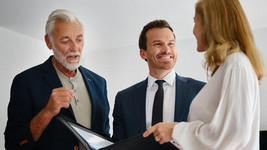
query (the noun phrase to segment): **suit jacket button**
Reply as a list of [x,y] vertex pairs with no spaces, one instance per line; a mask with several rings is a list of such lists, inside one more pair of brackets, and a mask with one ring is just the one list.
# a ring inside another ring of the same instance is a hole
[[79,147],[78,146],[74,146],[74,150],[79,150]]
[[25,139],[19,142],[19,146],[23,146],[25,144],[29,142],[27,141],[29,140]]

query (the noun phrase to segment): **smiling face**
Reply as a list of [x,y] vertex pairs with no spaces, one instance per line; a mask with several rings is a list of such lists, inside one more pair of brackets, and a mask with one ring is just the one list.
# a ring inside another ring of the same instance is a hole
[[49,41],[52,39],[48,39],[48,35],[46,40],[47,44],[50,49],[53,49],[54,55],[55,58],[59,65],[60,65],[66,69],[70,70],[74,70],[78,68],[80,64],[81,54],[82,56],[82,51],[84,43],[83,36],[83,31],[82,27],[80,23],[76,21],[74,22],[65,22],[61,20],[57,20],[55,23],[53,33],[52,31],[53,42]]
[[175,64],[177,59],[177,53],[175,39],[173,32],[170,29],[166,28],[153,28],[149,30],[148,30],[146,34],[147,42],[146,41],[147,49],[147,50],[140,49],[140,56],[147,61],[149,67],[150,73],[153,77],[153,74],[157,74],[160,72],[165,72],[169,73],[171,71]]
[[195,24],[193,29],[193,33],[197,41],[197,50],[198,52],[202,52],[206,51],[207,47],[207,46],[204,33],[203,24],[202,18],[196,13],[194,19]]

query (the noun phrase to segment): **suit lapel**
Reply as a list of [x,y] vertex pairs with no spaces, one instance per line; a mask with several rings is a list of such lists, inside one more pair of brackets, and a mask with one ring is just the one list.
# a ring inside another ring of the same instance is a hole
[[[46,62],[45,61],[43,65],[44,71],[44,75],[43,73],[44,78],[47,82],[48,84],[51,88],[51,93],[53,89],[57,88],[62,87],[62,83],[61,83],[59,78],[53,65],[52,66],[52,62],[51,60],[53,56],[50,56],[48,60]],[[71,105],[69,105],[71,106],[67,109],[62,108],[61,111],[62,114],[68,116],[69,118],[71,114],[71,118],[72,116],[74,120],[75,118]],[[51,94],[50,92],[49,94]]]
[[44,64],[44,72],[45,70],[44,77],[45,79],[51,88],[52,89],[58,88],[63,86],[62,85],[58,76],[54,67],[53,67],[51,59],[52,59],[52,55]]
[[189,90],[186,83],[183,79],[183,78],[179,76],[176,73],[176,88],[175,105],[175,116],[174,121],[181,121],[183,117],[185,108],[183,107],[187,106],[185,104],[189,93],[188,92]]
[[146,129],[146,112],[145,114],[146,106],[146,95],[147,83],[147,79],[143,81],[135,86],[136,87],[136,91],[133,91],[134,108],[137,120],[138,121],[137,124],[140,128],[140,132],[144,132]]

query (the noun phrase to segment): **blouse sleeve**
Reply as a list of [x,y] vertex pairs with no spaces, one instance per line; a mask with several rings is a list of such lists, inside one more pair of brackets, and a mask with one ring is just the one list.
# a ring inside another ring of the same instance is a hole
[[[218,106],[213,117],[210,122],[205,122],[198,120],[191,122],[182,122],[177,124],[174,128],[172,136],[177,143],[185,150],[206,149],[214,149],[218,150],[223,149],[242,149],[242,147],[246,147],[247,145],[251,144],[252,139],[258,135],[259,123],[259,102],[258,81],[254,71],[249,63],[248,65],[239,62],[235,63],[224,64],[222,73],[223,74],[219,80],[223,80],[221,85],[215,85],[218,86],[222,86],[221,91],[218,92],[220,98]],[[197,111],[201,113],[201,109]]]

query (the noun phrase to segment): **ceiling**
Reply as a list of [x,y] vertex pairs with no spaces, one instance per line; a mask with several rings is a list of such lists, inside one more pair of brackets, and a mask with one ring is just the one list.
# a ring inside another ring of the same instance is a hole
[[[85,45],[88,50],[101,50],[121,48],[133,46],[137,46],[138,36],[144,25],[155,19],[166,19],[174,29],[177,39],[182,39],[193,38],[192,30],[193,26],[194,5],[197,0],[74,0],[46,0],[42,1],[34,0],[0,0],[0,26],[19,33],[38,39],[43,40],[44,32],[44,27],[48,16],[53,10],[61,8],[71,10],[76,13],[83,24],[85,29]],[[267,27],[267,0],[240,0],[247,15],[253,29],[263,28]]]

